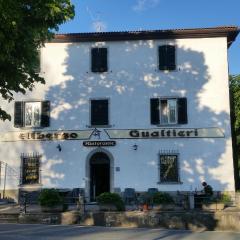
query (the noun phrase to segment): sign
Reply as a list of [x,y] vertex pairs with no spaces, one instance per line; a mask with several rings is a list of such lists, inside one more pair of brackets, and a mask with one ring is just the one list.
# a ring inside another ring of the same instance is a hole
[[178,168],[177,159],[178,155],[170,154],[166,154],[168,155],[160,155],[160,181],[163,182],[178,182],[179,180],[178,172]]
[[221,129],[217,128],[187,128],[189,129],[181,128],[159,128],[157,129],[117,129],[119,130],[109,129],[105,130],[110,139],[152,139],[173,138],[224,138],[224,134]]
[[105,147],[116,146],[116,142],[114,141],[83,141],[83,146],[88,147]]
[[55,130],[51,131],[32,131],[12,132],[4,133],[0,134],[0,141],[2,142],[17,141],[44,141],[65,140],[84,140],[89,139],[93,131],[93,130]]
[[22,160],[22,184],[38,184],[39,182],[39,157],[23,157]]

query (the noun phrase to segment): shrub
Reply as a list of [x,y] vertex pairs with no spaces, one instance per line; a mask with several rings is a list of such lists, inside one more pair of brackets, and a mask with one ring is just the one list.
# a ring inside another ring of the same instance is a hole
[[222,193],[221,195],[212,199],[212,202],[215,203],[220,203],[229,204],[231,201],[231,196],[227,193]]
[[97,202],[100,204],[112,204],[116,207],[118,211],[123,211],[125,209],[123,200],[121,198],[118,194],[115,193],[105,192],[101,194],[97,197]]
[[226,204],[230,203],[232,200],[231,201],[231,196],[227,193],[222,193],[220,198],[220,202]]
[[154,194],[152,200],[153,200],[153,204],[169,204],[174,203],[174,201],[171,195],[167,193],[163,192],[158,192]]
[[60,195],[58,191],[55,189],[43,189],[40,194],[38,200],[41,206],[48,207],[53,207],[59,205],[63,205],[63,199]]

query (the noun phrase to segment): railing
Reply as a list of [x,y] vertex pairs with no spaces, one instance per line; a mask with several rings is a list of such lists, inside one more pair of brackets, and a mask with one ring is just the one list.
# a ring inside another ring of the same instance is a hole
[[2,189],[2,197],[0,193],[0,199],[3,198],[3,199],[5,198],[6,184],[9,179],[13,178],[18,180],[18,182],[20,177],[19,175],[19,171],[17,169],[10,166],[6,163],[2,161],[0,161],[0,189]]
[[[174,204],[170,204],[174,207],[170,210],[188,211],[186,210],[197,210],[212,211],[221,210],[227,207],[235,207],[236,200],[234,196],[225,196],[220,194],[216,194],[213,196],[207,196],[201,193],[191,193],[179,193],[174,196]],[[79,194],[78,196],[74,195],[70,189],[68,192],[64,192],[60,193],[64,200],[64,205],[70,210],[78,210],[83,212],[90,211],[99,211],[98,203],[91,203],[87,202],[83,195]],[[31,205],[36,205],[40,208],[38,201],[37,202],[39,192],[34,193],[30,192],[20,192],[19,202],[20,204],[20,212],[26,213]],[[144,207],[145,203],[142,199],[143,193],[139,194],[129,202],[125,202],[126,209],[129,210],[144,210],[143,205]],[[148,210],[154,210],[154,203],[150,200],[147,205],[148,205]]]

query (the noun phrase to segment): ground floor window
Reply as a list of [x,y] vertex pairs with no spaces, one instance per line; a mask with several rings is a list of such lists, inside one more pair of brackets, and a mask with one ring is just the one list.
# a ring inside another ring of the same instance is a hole
[[37,154],[22,154],[21,157],[21,171],[20,184],[24,185],[27,184],[39,184],[40,182],[40,160],[41,156]]
[[164,154],[164,153],[159,155],[159,161],[160,183],[178,183],[179,181],[179,172],[178,161],[179,155],[177,154]]

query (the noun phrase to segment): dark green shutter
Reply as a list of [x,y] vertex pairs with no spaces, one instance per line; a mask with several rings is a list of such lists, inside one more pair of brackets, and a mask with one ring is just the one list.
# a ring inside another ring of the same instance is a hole
[[50,101],[43,101],[42,104],[41,122],[41,127],[49,127],[50,125]]
[[166,47],[164,44],[163,46],[159,46],[159,70],[166,70]]
[[107,48],[92,48],[91,52],[92,64],[92,72],[106,72],[108,70],[107,61]]
[[157,98],[153,98],[151,99],[150,100],[151,117],[151,124],[159,124],[160,122],[160,114],[159,110],[160,112],[159,106],[160,108],[160,100]]
[[176,69],[175,56],[176,56],[175,51],[175,46],[168,45],[167,47],[166,45],[166,59],[167,69],[170,70],[174,70]]
[[97,72],[98,66],[97,60],[98,58],[97,59],[98,54],[97,56],[98,52],[98,48],[92,48],[91,51],[91,64],[92,62],[91,68],[92,72]]
[[19,128],[19,127],[23,127],[24,125],[24,103],[20,101],[16,102],[15,101],[14,112],[14,127]]
[[181,124],[186,124],[188,123],[187,108],[187,98],[179,98],[177,102],[178,110],[178,123]]
[[100,68],[100,72],[106,72],[108,70],[107,65],[107,48],[100,48],[100,61],[101,65]]
[[109,124],[108,117],[108,100],[92,100],[91,103],[91,125],[107,125]]
[[162,45],[164,46],[159,46],[159,69],[162,70],[175,70],[176,68],[176,59],[175,46],[167,45]]

